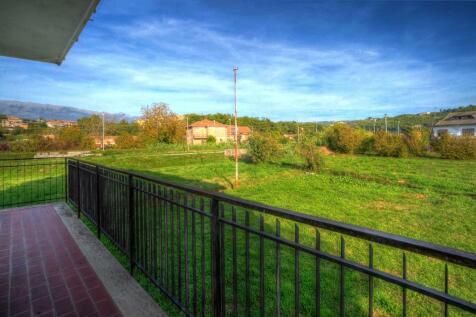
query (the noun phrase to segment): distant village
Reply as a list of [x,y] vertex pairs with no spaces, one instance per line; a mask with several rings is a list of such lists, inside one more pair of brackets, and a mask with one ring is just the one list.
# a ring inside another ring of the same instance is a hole
[[[212,120],[205,119],[197,121],[185,126],[185,139],[187,144],[192,145],[198,145],[212,142],[217,143],[233,142],[235,139],[235,125],[228,125]],[[41,137],[46,140],[54,140],[57,136],[56,132],[60,129],[71,127],[78,126],[78,121],[68,120],[27,120],[11,115],[6,115],[1,120],[1,127],[4,133],[13,133],[20,134],[27,131],[29,127],[41,125],[43,126]],[[102,135],[101,127],[98,127],[96,135],[91,136],[93,137],[95,148],[101,148],[104,146],[108,148],[116,147],[119,135],[110,135],[106,134]],[[239,143],[244,142],[248,140],[252,131],[251,127],[245,126],[238,126],[236,136]],[[146,127],[146,120],[141,118],[130,124],[136,125],[140,129]],[[185,123],[185,116],[176,116],[184,123]]]

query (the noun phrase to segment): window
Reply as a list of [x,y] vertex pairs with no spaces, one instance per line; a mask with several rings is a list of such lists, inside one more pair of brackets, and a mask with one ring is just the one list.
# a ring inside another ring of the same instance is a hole
[[462,131],[462,135],[465,136],[474,136],[475,134],[475,128],[463,128]]
[[444,134],[448,133],[448,130],[446,129],[439,129],[438,131],[437,129],[437,134],[438,136],[442,136]]

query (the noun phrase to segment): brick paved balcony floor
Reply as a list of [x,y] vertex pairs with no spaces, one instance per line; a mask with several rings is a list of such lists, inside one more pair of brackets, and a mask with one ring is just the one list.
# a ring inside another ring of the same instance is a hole
[[51,205],[45,205],[4,211],[0,211],[0,317],[10,316],[121,316],[120,312],[102,283],[70,234],[55,210]]

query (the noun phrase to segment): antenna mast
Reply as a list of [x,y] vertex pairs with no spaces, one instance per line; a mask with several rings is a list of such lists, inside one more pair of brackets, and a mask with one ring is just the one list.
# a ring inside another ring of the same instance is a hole
[[234,66],[233,70],[234,74],[234,123],[235,129],[234,133],[235,141],[235,147],[234,151],[235,157],[235,186],[237,187],[239,184],[239,179],[238,158],[238,135],[237,114],[237,88],[236,90],[237,84],[237,77],[238,67]]

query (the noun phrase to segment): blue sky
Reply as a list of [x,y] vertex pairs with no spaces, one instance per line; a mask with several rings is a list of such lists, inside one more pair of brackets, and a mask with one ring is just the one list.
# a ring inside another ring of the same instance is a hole
[[436,110],[448,107],[476,103],[476,2],[387,1],[332,1],[328,2],[291,0],[255,1],[248,0],[224,1],[166,0],[148,1],[113,0],[101,2],[96,13],[61,66],[0,57],[0,98],[71,106],[94,110],[139,115],[141,107],[157,102],[166,102],[177,113],[209,113],[216,112],[231,113],[233,108],[232,69],[235,64],[239,67],[238,104],[240,114],[282,120],[298,120],[303,121],[348,119]]

